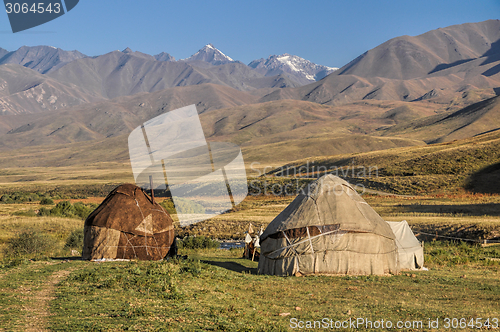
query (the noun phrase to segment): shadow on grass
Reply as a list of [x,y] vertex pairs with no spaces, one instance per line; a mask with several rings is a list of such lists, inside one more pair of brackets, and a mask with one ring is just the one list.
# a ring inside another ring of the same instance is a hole
[[82,257],[74,256],[71,256],[67,257],[50,257],[50,259],[58,261],[72,261],[83,260]]
[[215,261],[203,260],[200,262],[204,263],[219,267],[236,272],[241,273],[246,272],[244,273],[249,273],[255,275],[257,274],[257,268],[255,268],[247,267],[243,265],[233,261]]
[[500,216],[500,203],[489,203],[487,204],[474,204],[452,205],[400,205],[399,207],[405,212],[424,213],[455,214],[459,214],[473,216],[482,216],[486,215],[493,216]]
[[471,190],[474,192],[479,193],[500,194],[500,163],[497,163],[486,167],[471,175],[468,179],[467,189]]

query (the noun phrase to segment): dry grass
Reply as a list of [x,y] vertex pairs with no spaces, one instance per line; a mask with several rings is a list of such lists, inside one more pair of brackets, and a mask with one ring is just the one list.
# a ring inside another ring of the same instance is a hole
[[3,257],[5,248],[8,240],[17,234],[27,231],[33,230],[48,234],[53,237],[58,249],[63,245],[66,238],[72,231],[83,227],[83,220],[69,218],[47,217],[30,217],[11,215],[19,211],[25,211],[31,209],[35,210],[41,207],[37,204],[0,204],[0,261]]
[[3,187],[2,191],[46,191],[59,186],[69,187],[74,186],[82,187],[83,186],[113,183],[134,182],[131,170],[130,163],[99,163],[90,165],[81,166],[50,167],[4,168],[0,169],[0,185]]
[[337,155],[329,157],[303,159],[283,166],[275,171],[276,175],[280,175],[282,170],[290,169],[301,170],[308,170],[310,176],[318,176],[318,170],[322,170],[319,175],[327,172],[346,177],[351,183],[360,183],[368,188],[400,194],[423,195],[430,193],[438,194],[456,192],[466,189],[473,191],[481,190],[475,182],[487,180],[493,181],[488,188],[483,188],[488,192],[499,193],[498,177],[492,177],[490,173],[482,174],[481,171],[488,167],[500,164],[500,132],[495,132],[468,139],[451,142],[420,147],[410,147],[362,153]]

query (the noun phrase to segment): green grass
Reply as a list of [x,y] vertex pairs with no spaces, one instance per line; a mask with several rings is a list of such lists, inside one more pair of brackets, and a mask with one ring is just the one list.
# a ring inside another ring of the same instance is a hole
[[425,251],[425,258],[428,265],[455,267],[463,265],[484,266],[500,266],[500,246],[487,247],[485,248],[477,244],[469,244],[465,242],[434,241],[429,243],[428,247]]
[[[3,246],[16,234],[32,229],[51,236],[57,245],[48,258],[40,257],[36,260],[4,258],[0,267],[0,326],[8,331],[24,331],[34,322],[54,331],[198,331],[290,331],[290,318],[311,322],[327,317],[335,321],[358,318],[394,320],[419,320],[438,319],[442,322],[445,317],[498,317],[500,313],[497,304],[500,299],[500,246],[484,247],[476,245],[426,241],[424,248],[427,271],[405,272],[397,276],[381,277],[318,276],[297,278],[256,275],[257,263],[240,258],[243,251],[214,249],[198,250],[181,249],[179,255],[188,255],[188,260],[173,260],[165,262],[120,262],[94,263],[68,259],[71,250],[63,246],[73,233],[73,242],[78,242],[83,220],[68,218],[14,216],[17,211],[40,208],[38,203],[0,204],[0,216]],[[429,225],[433,227],[459,227],[472,223],[479,229],[498,228],[500,218],[492,209],[487,216],[479,215],[483,205],[497,204],[500,197],[493,195],[441,195],[406,198],[402,197],[365,195],[368,202],[381,214],[397,220],[407,219],[413,227]],[[250,196],[233,211],[183,230],[185,234],[211,236],[225,234],[240,239],[251,220],[255,228],[268,224],[294,197]],[[460,216],[439,209],[443,207],[473,205],[472,209]],[[426,216],[429,210],[420,211],[421,205],[431,210],[432,215]],[[279,313],[291,313],[285,317]]]
[[211,238],[203,236],[187,236],[182,239],[178,239],[177,242],[177,248],[180,249],[196,249],[215,248],[219,248],[220,246],[220,242],[211,239]]
[[[485,257],[500,254],[500,248],[486,248],[429,242],[426,246],[427,265],[431,270],[406,273],[389,277],[371,276],[361,277],[339,276],[283,277],[255,275],[257,263],[239,258],[242,250],[184,250],[180,254],[187,254],[190,259],[161,262],[119,262],[97,263],[78,261],[27,262],[17,267],[4,267],[0,269],[1,304],[4,309],[0,314],[0,325],[9,330],[21,330],[26,323],[25,308],[38,303],[36,298],[29,295],[45,289],[44,282],[59,271],[73,271],[52,290],[53,299],[48,301],[49,313],[45,325],[54,331],[243,331],[288,331],[291,318],[306,321],[320,320],[326,317],[336,320],[363,318],[375,320],[420,320],[426,323],[429,318],[442,320],[447,317],[471,318],[480,317],[498,317],[500,313],[497,303],[500,299],[500,269],[497,261],[487,265]],[[468,259],[450,263],[449,255]],[[280,317],[279,313],[291,313]]]

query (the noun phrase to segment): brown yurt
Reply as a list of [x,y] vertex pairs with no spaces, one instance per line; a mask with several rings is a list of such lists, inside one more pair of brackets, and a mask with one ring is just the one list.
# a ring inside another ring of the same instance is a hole
[[174,242],[174,230],[172,218],[159,204],[155,202],[140,188],[132,184],[125,184],[119,186],[112,191],[95,211],[90,214],[85,221],[84,230],[84,236],[83,259],[91,260],[106,259],[124,259],[159,260],[168,255]]

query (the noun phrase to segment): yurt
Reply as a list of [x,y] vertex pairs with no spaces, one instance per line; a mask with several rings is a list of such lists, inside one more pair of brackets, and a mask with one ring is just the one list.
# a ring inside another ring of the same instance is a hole
[[319,274],[334,275],[342,274],[353,275],[381,275],[398,273],[398,250],[393,232],[388,224],[372,209],[350,184],[338,177],[328,174],[309,184],[268,226],[260,238],[261,254],[258,267],[258,273],[283,276]]
[[172,219],[166,211],[140,188],[131,184],[123,184],[114,189],[98,207],[87,218],[84,225],[84,236],[83,259],[89,260],[118,259],[161,260],[173,251],[174,231]]
[[424,258],[423,246],[418,240],[410,228],[406,220],[399,222],[393,222],[387,221],[395,236],[398,249],[398,254],[399,268],[402,270],[417,270],[423,268]]

